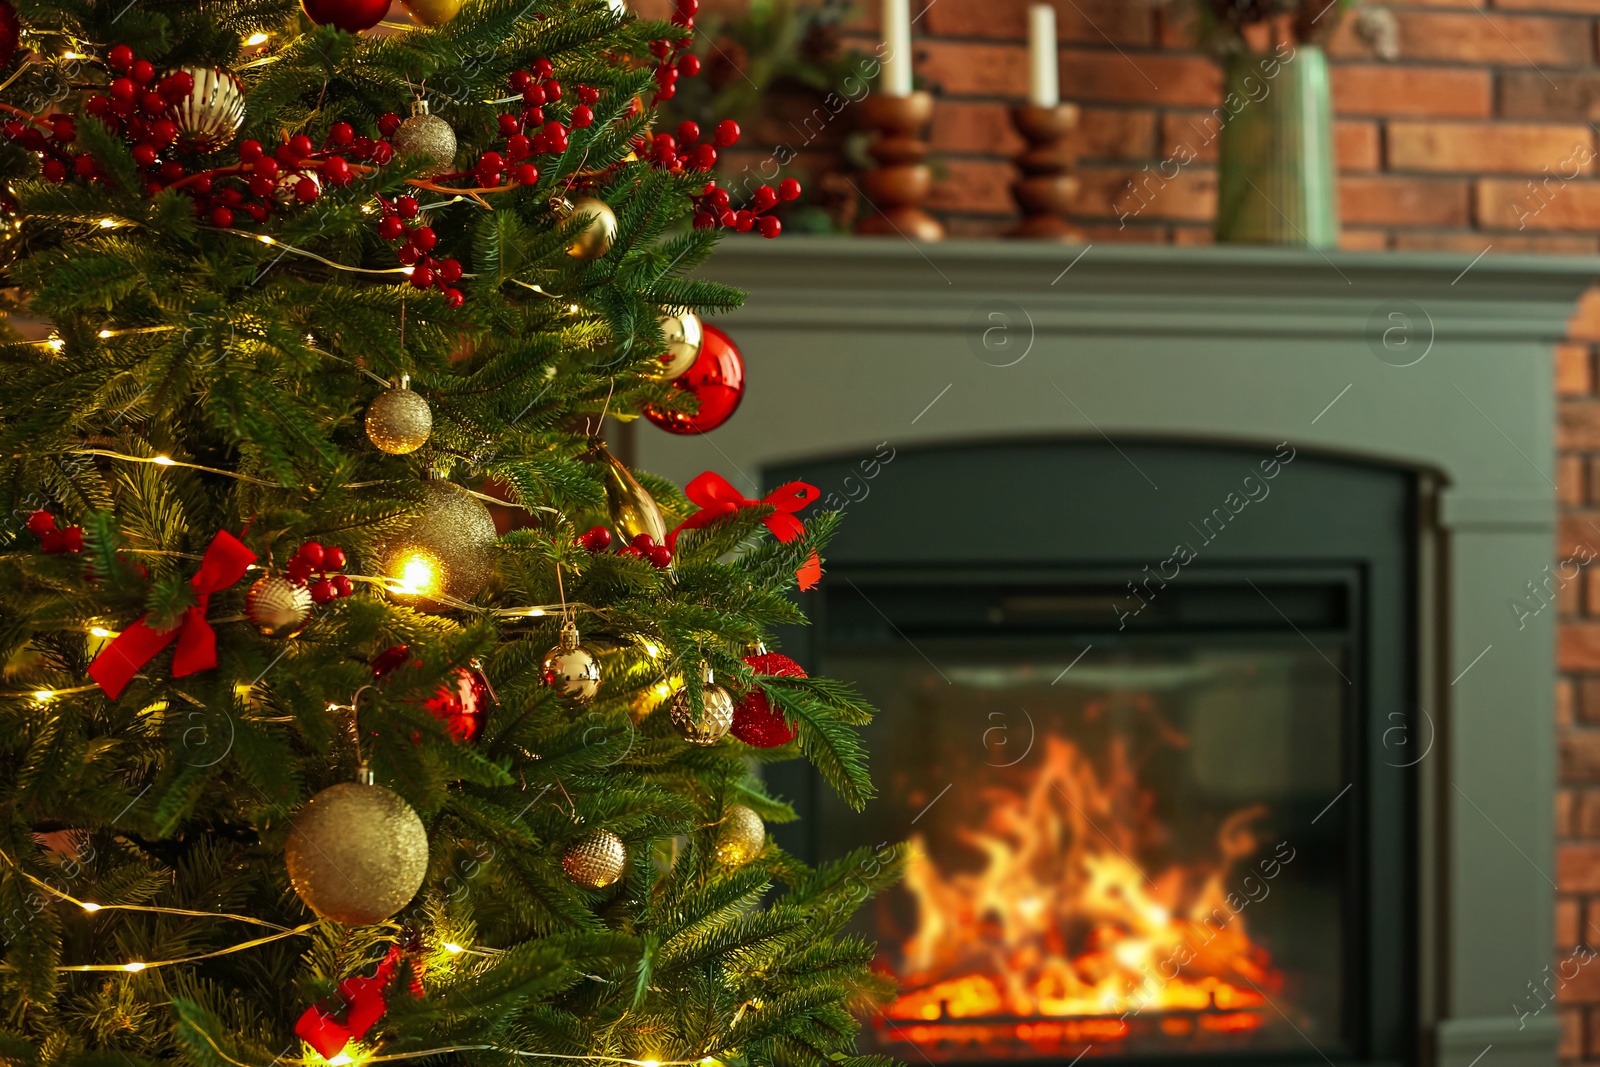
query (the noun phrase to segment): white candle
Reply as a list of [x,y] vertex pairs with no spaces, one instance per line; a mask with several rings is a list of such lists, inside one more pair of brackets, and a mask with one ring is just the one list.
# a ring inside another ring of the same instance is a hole
[[885,50],[882,61],[882,74],[881,89],[889,97],[903,97],[912,93],[911,21],[908,0],[883,0],[883,30]]
[[1029,100],[1032,105],[1040,107],[1054,107],[1059,104],[1058,61],[1055,10],[1050,4],[1037,3],[1029,6],[1030,77],[1029,82]]

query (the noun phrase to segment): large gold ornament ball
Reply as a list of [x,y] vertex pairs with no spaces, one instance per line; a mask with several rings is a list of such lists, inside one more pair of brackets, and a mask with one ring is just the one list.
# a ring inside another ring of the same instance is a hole
[[370,441],[383,452],[396,455],[408,454],[421,447],[430,437],[432,426],[432,414],[426,399],[409,389],[397,386],[384,391],[369,405],[365,418],[365,429]]
[[461,9],[462,0],[402,0],[402,5],[415,21],[424,26],[433,27],[445,25],[455,18]]
[[603,201],[593,197],[579,197],[569,201],[564,199],[557,202],[556,213],[559,220],[564,222],[575,217],[583,217],[586,221],[581,231],[567,250],[569,256],[580,259],[589,260],[600,258],[610,250],[616,238],[618,226],[617,219],[611,208]]
[[227,70],[203,67],[182,67],[181,71],[193,79],[194,87],[188,95],[169,105],[167,115],[178,127],[182,140],[196,151],[211,151],[233,141],[245,117],[245,95],[239,79]]
[[388,545],[383,554],[388,593],[394,598],[422,610],[439,610],[441,593],[458,600],[468,600],[480,590],[492,573],[493,547],[498,537],[492,516],[483,503],[461,487],[439,478],[430,482],[422,508],[412,526]]
[[755,857],[761,850],[765,841],[765,827],[758,814],[747,806],[735,805],[725,811],[716,839],[715,852],[718,862],[732,866],[743,865]]
[[295,816],[286,850],[288,873],[295,892],[318,916],[347,925],[367,925],[389,919],[413,899],[423,883],[429,856],[428,836],[419,817],[403,798],[382,786],[352,782],[335,785],[315,795]]
[[248,621],[267,637],[288,639],[295,636],[303,630],[310,620],[313,601],[309,590],[305,585],[292,582],[280,575],[269,574],[257,580],[249,589],[246,596],[245,613]]
[[694,711],[687,688],[678,689],[669,703],[669,716],[675,728],[685,740],[695,745],[708,746],[715,743],[728,733],[733,721],[735,702],[731,694],[721,686],[708,682],[702,686],[702,708],[698,714]]
[[597,694],[601,681],[601,668],[595,655],[579,643],[579,637],[575,626],[568,624],[563,626],[558,644],[548,651],[542,662],[542,679],[545,685],[555,690],[561,696],[580,704],[589,702]]
[[392,146],[399,157],[413,157],[429,164],[420,177],[429,178],[452,169],[457,151],[457,140],[454,131],[446,121],[430,112],[427,102],[419,100],[414,103],[412,116],[404,121],[391,138]]
[[608,517],[612,528],[625,544],[629,544],[640,534],[648,534],[656,544],[664,544],[667,528],[659,508],[651,495],[624,464],[611,455],[602,442],[597,444],[592,457],[603,465]]
[[626,853],[623,841],[613,832],[603,829],[597,829],[587,834],[568,847],[562,858],[563,871],[568,879],[578,885],[598,889],[612,885],[623,875],[626,864]]
[[689,370],[699,357],[704,336],[703,326],[697,314],[686,309],[680,309],[672,313],[661,316],[659,320],[668,351],[662,358],[658,369],[652,370],[651,377],[660,380],[674,380]]

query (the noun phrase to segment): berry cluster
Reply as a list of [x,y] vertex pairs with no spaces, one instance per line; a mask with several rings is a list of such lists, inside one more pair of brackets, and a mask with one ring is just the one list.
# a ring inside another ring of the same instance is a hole
[[[692,54],[681,54],[688,43],[688,37],[673,41],[661,39],[650,42],[650,52],[658,61],[655,77],[657,87],[655,101],[670,99],[676,94],[676,84],[680,75],[688,77],[696,76],[700,70],[700,60]],[[676,0],[671,21],[673,25],[693,29],[695,16],[699,8],[699,0]]]
[[742,132],[737,122],[727,118],[717,124],[711,141],[699,144],[701,133],[698,123],[688,120],[679,123],[675,137],[671,134],[657,134],[647,140],[641,138],[635,142],[636,150],[647,156],[656,168],[679,174],[689,169],[710,171],[718,160],[717,147],[730,147],[738,142]]
[[514,179],[520,184],[533,184],[537,179],[537,169],[522,161],[532,154],[561,154],[567,150],[570,129],[589,127],[595,120],[593,106],[599,99],[599,91],[587,85],[578,85],[573,92],[577,100],[568,113],[568,125],[545,115],[545,106],[561,100],[565,94],[562,84],[553,77],[553,67],[548,59],[540,58],[528,70],[512,72],[509,79],[510,91],[521,95],[522,106],[519,112],[502,114],[498,121],[501,134],[507,138],[505,159],[497,166],[480,158],[475,172],[511,167]]
[[82,551],[84,531],[81,526],[74,525],[58,529],[56,517],[48,511],[40,509],[31,513],[26,524],[29,530],[40,537],[42,551],[51,554],[76,553]]
[[[196,197],[198,211],[222,229],[233,225],[240,210],[257,222],[263,222],[275,205],[308,204],[320,198],[324,186],[338,188],[350,185],[356,177],[349,160],[382,164],[393,158],[393,148],[385,142],[357,136],[351,124],[340,122],[334,124],[320,149],[304,133],[289,138],[269,154],[260,142],[248,139],[238,146],[238,167],[196,175],[181,187]],[[223,180],[237,181],[245,187],[218,185]]]
[[765,213],[781,202],[796,200],[802,193],[800,182],[792,178],[785,178],[775,188],[764,184],[754,191],[750,208],[734,210],[727,190],[710,181],[697,199],[693,226],[700,228],[719,226],[730,228],[742,233],[755,229],[765,238],[776,238],[783,230],[779,219]]
[[[651,535],[642,533],[634,537],[631,544],[618,548],[616,555],[644,559],[659,570],[670,566],[673,560],[672,552],[667,546],[656,543]],[[595,526],[576,538],[577,543],[591,553],[598,554],[607,550],[612,543],[613,537],[610,530],[603,526]]]
[[411,285],[421,291],[437,287],[451,308],[460,307],[465,297],[454,285],[463,277],[463,265],[456,259],[437,260],[431,253],[437,244],[437,235],[433,229],[418,220],[419,204],[413,196],[401,195],[392,202],[379,197],[383,213],[379,223],[379,234],[390,243],[402,242],[397,255],[401,263],[413,268],[410,278]]
[[[336,599],[351,596],[354,590],[351,580],[343,574],[329,576],[329,571],[341,570],[347,562],[345,551],[335,546],[324,546],[314,540],[302,544],[285,569],[286,579],[298,585],[309,585],[312,599],[317,605],[326,605]],[[320,578],[311,583],[313,573],[320,573]]]

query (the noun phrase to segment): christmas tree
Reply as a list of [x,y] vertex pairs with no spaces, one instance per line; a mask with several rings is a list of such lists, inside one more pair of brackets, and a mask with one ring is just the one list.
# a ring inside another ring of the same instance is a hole
[[772,208],[798,190],[764,188],[735,205],[708,173],[737,127],[653,129],[654,108],[684,74],[696,0],[682,0],[671,23],[645,21],[603,0],[409,0],[406,26],[383,24],[387,0],[64,0],[0,4],[6,390],[0,404],[8,519],[0,548],[0,626],[4,639],[0,855],[1,1059],[18,1064],[134,1065],[176,1059],[202,1067],[374,1062],[854,1065],[855,1018],[883,993],[870,946],[845,929],[855,907],[897,875],[901,852],[885,847],[812,870],[766,838],[764,824],[794,817],[760,780],[761,762],[804,757],[853,806],[872,793],[856,729],[871,713],[850,690],[759,647],[774,626],[804,621],[792,592],[819,580],[819,554],[836,522],[801,484],[752,502],[709,473],[684,490],[619,464],[600,435],[608,417],[648,416],[673,431],[704,432],[729,414],[743,382],[737,349],[697,314],[734,308],[740,293],[692,276],[726,228],[777,236]]

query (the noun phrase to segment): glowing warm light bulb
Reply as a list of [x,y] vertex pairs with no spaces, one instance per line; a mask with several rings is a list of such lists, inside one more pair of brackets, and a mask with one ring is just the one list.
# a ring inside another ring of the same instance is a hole
[[646,1059],[641,1061],[639,1067],[660,1067],[660,1061],[653,1059]]
[[258,240],[262,243],[268,245],[272,245],[276,244],[275,239],[269,235],[262,234],[258,236]]
[[644,650],[649,657],[653,659],[658,659],[661,654],[661,648],[652,641],[646,640],[643,643]]
[[171,458],[165,455],[158,455],[152,458],[151,462],[157,465],[164,466],[171,466],[175,465],[175,461]]
[[86,58],[88,58],[82,54],[70,50],[63,53],[61,57],[64,60],[71,61]]
[[35,691],[33,695],[35,699],[41,702],[46,702],[54,698],[56,695],[55,691],[48,689],[41,689]]
[[64,347],[65,341],[58,336],[51,336],[46,342],[46,346],[54,352],[60,352]]
[[244,43],[246,47],[255,47],[266,43],[269,38],[269,34],[258,31],[246,39]]
[[355,1062],[353,1058],[345,1053],[342,1052],[326,1062],[332,1067],[344,1067]]
[[106,329],[102,329],[98,335],[101,339],[106,339],[114,336],[113,331]]
[[432,596],[442,591],[443,583],[442,568],[438,559],[424,549],[418,548],[407,548],[395,556],[389,568],[391,592],[404,596]]
[[135,973],[145,970],[146,964],[142,962],[135,961],[127,963],[122,966],[123,970],[128,972]]
[[80,906],[84,911],[93,913],[101,910],[101,905],[91,902],[80,902]]
[[91,635],[98,638],[106,638],[114,636],[114,632],[102,626],[95,626],[90,629]]
[[451,942],[445,942],[442,947],[451,954],[458,954],[466,950],[461,945]]
[[99,225],[103,228],[109,229],[117,227],[117,220],[110,218],[101,218]]

